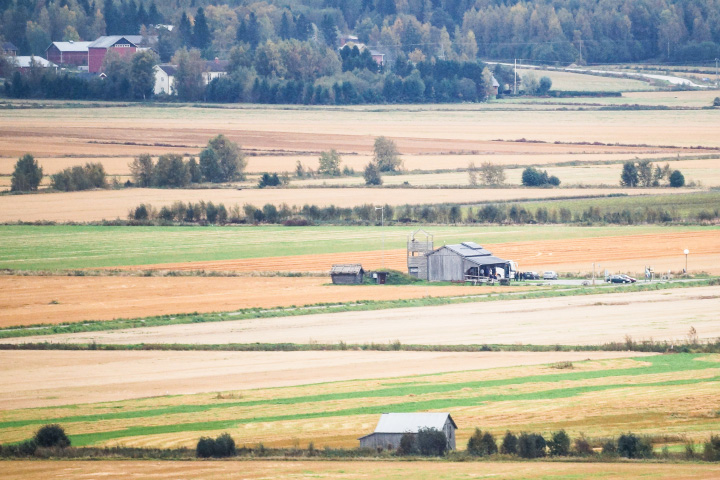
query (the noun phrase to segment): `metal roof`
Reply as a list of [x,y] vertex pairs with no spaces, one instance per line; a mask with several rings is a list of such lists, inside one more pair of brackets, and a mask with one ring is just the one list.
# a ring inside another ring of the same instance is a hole
[[458,254],[466,258],[482,256],[489,256],[493,254],[476,243],[472,242],[464,242],[460,244],[446,245],[445,247]]
[[138,40],[138,44],[142,40],[142,36],[136,35],[132,35],[120,36],[116,35],[114,36],[102,36],[90,43],[89,48],[110,48],[121,40],[125,40],[125,42],[129,43],[133,46],[138,46],[132,39]]
[[440,413],[428,412],[430,413],[388,413],[382,414],[375,430],[374,433],[417,433],[420,428],[434,428],[441,431],[449,418],[451,423],[456,429],[458,428],[448,412]]
[[64,52],[87,52],[89,45],[94,42],[84,41],[74,42],[73,40],[68,42],[54,42],[50,45],[55,46],[59,51]]
[[479,266],[492,265],[503,265],[509,263],[509,261],[490,255],[491,256],[486,256],[472,257],[466,258],[466,260]]
[[34,62],[35,66],[44,67],[57,67],[57,65],[41,57],[33,56],[17,56],[15,57],[11,57],[10,61],[14,62],[15,65],[20,68],[30,68]]
[[336,264],[332,266],[331,275],[338,274],[358,274],[364,271],[361,264]]
[[175,76],[175,75],[177,71],[177,66],[175,65],[171,65],[168,64],[164,65],[156,65],[156,69],[157,68],[163,71],[169,76]]

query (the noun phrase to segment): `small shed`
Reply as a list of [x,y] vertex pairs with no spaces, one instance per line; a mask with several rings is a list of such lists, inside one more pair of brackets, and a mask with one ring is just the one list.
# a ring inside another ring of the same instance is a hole
[[361,447],[373,448],[396,449],[400,446],[400,440],[404,434],[417,434],[421,428],[433,428],[444,433],[447,439],[449,450],[454,450],[456,446],[455,430],[457,426],[448,412],[438,413],[386,413],[382,414],[374,432],[359,439]]
[[365,271],[363,269],[361,264],[337,264],[333,265],[330,273],[333,284],[358,284],[362,283]]

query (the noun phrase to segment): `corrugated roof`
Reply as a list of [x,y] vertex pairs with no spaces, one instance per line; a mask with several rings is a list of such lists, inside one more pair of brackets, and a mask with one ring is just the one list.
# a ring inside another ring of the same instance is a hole
[[507,264],[509,261],[491,255],[489,256],[484,256],[472,257],[466,258],[466,260],[479,266],[492,265],[496,265]]
[[57,67],[57,65],[41,57],[33,56],[16,56],[9,59],[14,62],[17,67],[22,68],[30,68],[33,61],[36,66],[45,67]]
[[59,51],[64,52],[87,52],[89,45],[94,42],[85,41],[77,42],[54,42],[50,45],[54,45]]
[[121,40],[125,40],[125,42],[130,43],[133,47],[138,45],[131,39],[139,39],[138,43],[142,40],[142,36],[137,35],[133,35],[121,36],[115,35],[113,36],[102,36],[90,43],[89,48],[108,48],[116,44]]
[[450,245],[446,245],[445,247],[458,254],[462,256],[467,258],[481,256],[488,256],[492,255],[492,252],[473,242],[463,242],[465,243]]
[[336,264],[332,266],[331,275],[336,274],[358,274],[364,271],[361,264]]
[[448,418],[456,429],[457,426],[448,413],[388,413],[382,414],[375,430],[374,433],[417,433],[420,428],[434,428],[438,430],[442,430]]

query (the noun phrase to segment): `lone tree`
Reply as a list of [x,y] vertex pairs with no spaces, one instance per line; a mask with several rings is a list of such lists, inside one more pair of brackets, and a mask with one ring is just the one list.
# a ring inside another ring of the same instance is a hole
[[685,179],[682,173],[678,170],[674,170],[670,175],[669,182],[671,187],[681,187],[685,185]]
[[365,168],[363,176],[365,180],[366,185],[382,185],[382,178],[380,172],[380,170],[375,163],[370,162]]
[[225,182],[243,179],[246,165],[245,157],[240,148],[237,144],[231,141],[221,134],[209,140],[207,147],[200,153],[200,167],[206,180],[213,183]]
[[64,429],[59,424],[50,424],[42,427],[35,433],[34,440],[38,446],[45,447],[57,447],[64,448],[70,446],[71,442],[65,433]]
[[11,180],[11,191],[32,191],[37,189],[43,177],[43,170],[31,154],[26,154],[18,160],[15,165]]
[[480,177],[483,183],[487,185],[498,185],[503,184],[505,180],[505,176],[504,167],[501,165],[495,165],[489,162],[484,162],[480,168]]
[[337,151],[333,149],[327,152],[322,152],[319,159],[318,173],[322,175],[335,176],[339,176],[341,173],[340,166],[341,162],[341,158]]
[[373,160],[380,172],[396,171],[400,169],[402,165],[402,161],[399,155],[395,142],[383,136],[382,136],[375,139],[374,148],[374,158]]
[[621,175],[620,185],[628,187],[636,187],[638,184],[638,171],[636,166],[633,161],[627,161],[623,163],[623,169]]

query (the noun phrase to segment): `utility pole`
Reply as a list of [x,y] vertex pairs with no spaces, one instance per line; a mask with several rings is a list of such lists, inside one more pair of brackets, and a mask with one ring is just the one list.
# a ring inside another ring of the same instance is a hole
[[514,64],[514,83],[513,94],[516,95],[517,93],[517,60],[515,57]]
[[720,87],[720,81],[718,75],[718,63],[719,59],[717,58],[715,58],[716,76],[716,88]]
[[381,220],[382,240],[382,266],[383,272],[385,269],[385,242],[384,221],[384,206],[380,206],[382,207],[375,207],[375,210],[381,210]]

